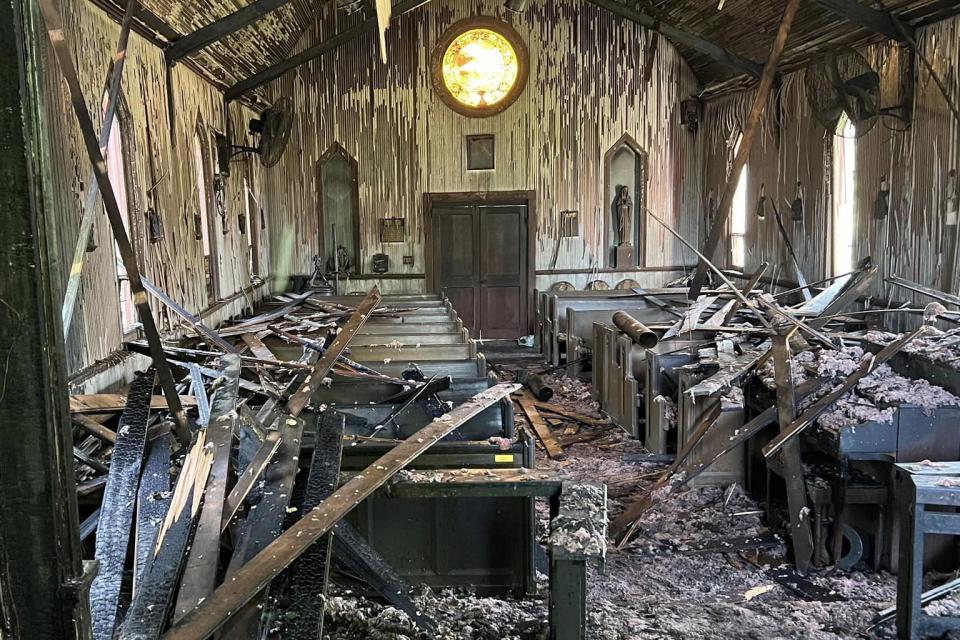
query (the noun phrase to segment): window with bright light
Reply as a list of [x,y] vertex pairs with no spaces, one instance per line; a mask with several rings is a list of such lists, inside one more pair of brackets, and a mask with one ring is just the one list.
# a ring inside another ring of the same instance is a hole
[[856,183],[856,136],[855,125],[844,115],[838,125],[838,130],[833,142],[833,214],[832,237],[832,267],[834,276],[851,272],[854,264],[854,241],[856,225],[855,187]]
[[[115,198],[117,202],[127,235],[132,240],[129,210],[128,189],[124,151],[119,114],[113,120],[105,157],[108,175]],[[133,300],[129,279],[120,252],[118,244],[114,241],[114,250],[118,289],[118,299],[122,332],[126,334],[135,330],[137,323],[137,315]]]
[[212,188],[211,172],[207,164],[209,156],[204,146],[205,137],[200,129],[194,134],[194,159],[197,189],[197,202],[199,217],[197,224],[203,251],[203,265],[208,304],[214,303],[217,294],[214,275],[214,261],[216,257],[213,251],[213,245],[211,234],[209,207]]
[[444,102],[462,114],[482,117],[499,112],[508,107],[521,93],[526,82],[528,65],[526,48],[517,32],[508,24],[493,18],[479,17],[458,22],[440,37],[433,55],[434,84]]
[[[747,202],[748,166],[744,166],[737,183],[732,203],[730,218],[730,234],[731,266],[743,269],[745,265],[745,240],[747,221]],[[734,150],[734,157],[738,153],[742,139],[742,133],[738,138]]]

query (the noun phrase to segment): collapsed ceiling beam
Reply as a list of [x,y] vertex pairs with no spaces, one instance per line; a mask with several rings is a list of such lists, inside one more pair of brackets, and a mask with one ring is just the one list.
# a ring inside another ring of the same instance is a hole
[[174,41],[164,52],[167,63],[170,64],[254,23],[267,14],[287,4],[292,0],[258,0],[242,8]]
[[713,59],[719,63],[746,73],[755,78],[759,78],[763,70],[763,65],[755,61],[743,57],[699,36],[683,30],[614,0],[588,0],[593,4],[615,14],[660,34],[677,44],[694,50]]
[[[819,4],[833,12],[862,27],[896,41],[904,41],[909,40],[897,25],[890,13],[863,5],[856,0],[814,0]],[[912,38],[912,29],[905,25]]]
[[[341,46],[376,28],[378,24],[377,17],[373,16],[357,24],[290,58],[251,76],[230,87],[225,93],[225,101],[231,102],[251,91],[280,77],[284,74]],[[430,0],[402,0],[393,6],[392,14],[394,19],[427,4]]]

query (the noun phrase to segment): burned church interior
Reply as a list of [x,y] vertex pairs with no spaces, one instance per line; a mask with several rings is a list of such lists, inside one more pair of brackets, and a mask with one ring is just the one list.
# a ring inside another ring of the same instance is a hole
[[944,0],[0,0],[0,571],[0,638],[14,640],[535,640],[960,638],[960,1]]

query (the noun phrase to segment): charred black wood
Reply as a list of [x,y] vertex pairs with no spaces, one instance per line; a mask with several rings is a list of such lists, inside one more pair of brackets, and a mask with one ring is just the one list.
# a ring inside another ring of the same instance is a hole
[[99,640],[112,640],[117,623],[118,605],[133,516],[144,453],[151,398],[156,373],[151,369],[134,380],[127,398],[127,405],[120,418],[117,442],[113,452],[111,467],[104,493],[98,529],[95,558],[100,562],[99,572],[92,584],[90,596],[94,639]]

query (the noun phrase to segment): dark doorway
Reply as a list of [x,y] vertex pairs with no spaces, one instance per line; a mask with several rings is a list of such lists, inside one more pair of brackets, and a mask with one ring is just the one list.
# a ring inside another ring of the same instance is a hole
[[476,194],[426,194],[427,242],[427,278],[429,291],[447,296],[473,337],[497,339],[518,337],[529,333],[530,306],[533,277],[531,244],[535,236],[532,196],[527,192]]

